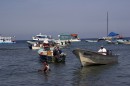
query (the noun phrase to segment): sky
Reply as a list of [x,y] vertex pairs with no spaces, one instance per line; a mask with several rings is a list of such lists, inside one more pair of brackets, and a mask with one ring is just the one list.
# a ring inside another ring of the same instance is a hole
[[57,38],[59,34],[66,33],[64,34],[69,34],[74,33],[78,34],[79,38],[99,38],[103,37],[107,35],[107,11],[108,13],[108,28],[109,33],[111,32],[115,32],[125,37],[130,37],[130,0],[0,0],[0,34],[4,36],[15,36],[17,40],[31,40],[33,35],[34,36],[40,33],[50,35],[52,35],[53,38]]

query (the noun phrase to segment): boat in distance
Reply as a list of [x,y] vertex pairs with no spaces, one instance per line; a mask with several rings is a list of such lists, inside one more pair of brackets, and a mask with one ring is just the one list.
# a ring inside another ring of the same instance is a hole
[[15,43],[17,42],[13,39],[16,37],[11,37],[7,36],[9,37],[3,36],[0,35],[0,44],[7,43]]
[[58,35],[58,40],[61,41],[65,41],[76,42],[80,42],[81,41],[78,36],[78,34],[62,34]]
[[98,40],[84,40],[87,42],[98,42]]
[[39,33],[38,35],[32,37],[32,40],[35,41],[39,41],[50,40],[48,41],[53,40],[55,39],[52,39],[51,35],[47,35]]
[[97,52],[87,50],[76,48],[78,49],[75,49],[72,51],[80,61],[81,62],[81,66],[97,65],[103,65],[107,64],[118,63],[118,55],[113,55],[112,52],[108,52],[107,55],[103,55]]

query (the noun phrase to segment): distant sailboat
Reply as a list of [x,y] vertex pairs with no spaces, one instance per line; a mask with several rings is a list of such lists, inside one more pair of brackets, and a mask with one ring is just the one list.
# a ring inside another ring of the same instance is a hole
[[98,41],[103,40],[111,40],[112,38],[113,37],[109,37],[108,34],[108,11],[107,13],[107,32],[106,37],[99,38]]
[[107,14],[107,36],[102,38],[105,40],[111,40],[113,38],[109,36],[108,35],[108,11]]
[[[119,39],[119,38],[122,38],[122,36],[121,35],[115,32],[111,32],[109,33],[109,31],[108,31],[108,12],[107,12],[107,36],[102,38],[106,40],[112,40],[112,38],[118,38]],[[109,34],[108,33],[109,33]]]

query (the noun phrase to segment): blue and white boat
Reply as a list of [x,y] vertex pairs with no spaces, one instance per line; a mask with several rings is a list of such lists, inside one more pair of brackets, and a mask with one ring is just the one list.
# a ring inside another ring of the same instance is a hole
[[16,37],[8,37],[0,36],[0,44],[3,43],[15,43],[17,42],[13,39]]
[[78,42],[80,42],[81,41],[78,36],[78,34],[60,34],[62,35],[58,35],[58,40],[63,41]]
[[52,39],[51,35],[47,35],[39,33],[38,35],[32,37],[33,41],[42,41],[47,40],[50,41],[55,39]]

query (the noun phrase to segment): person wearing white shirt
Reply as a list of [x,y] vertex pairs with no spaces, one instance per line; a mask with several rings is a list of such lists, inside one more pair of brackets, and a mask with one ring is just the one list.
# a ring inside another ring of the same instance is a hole
[[103,55],[107,55],[107,51],[102,45],[101,48],[97,51]]

